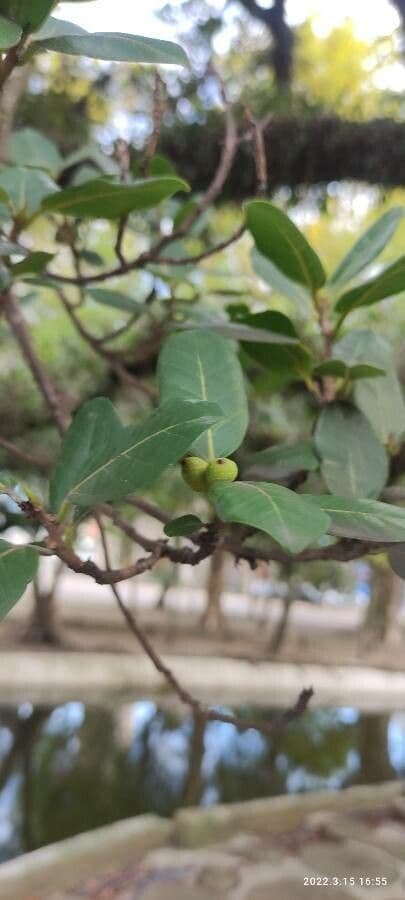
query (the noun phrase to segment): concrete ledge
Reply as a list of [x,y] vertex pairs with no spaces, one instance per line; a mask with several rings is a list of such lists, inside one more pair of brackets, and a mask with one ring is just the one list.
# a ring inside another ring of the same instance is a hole
[[107,870],[120,864],[127,864],[140,857],[149,850],[166,844],[170,841],[173,828],[171,821],[152,815],[144,815],[115,823],[111,825],[78,835],[27,854],[0,866],[0,900],[26,900],[27,896],[36,895],[40,898],[46,892],[68,888],[81,879]]
[[[255,663],[244,660],[210,657],[165,656],[166,661],[180,680],[192,692],[209,702],[252,703],[284,707],[295,700],[302,687],[312,685],[316,693],[310,706],[355,706],[364,711],[373,711],[402,709],[405,692],[405,671],[401,672],[362,666],[332,666],[268,662]],[[7,704],[22,700],[42,700],[48,703],[77,699],[106,698],[119,694],[132,697],[167,693],[167,684],[144,655],[102,653],[25,651],[4,651],[0,656],[0,702]]]
[[229,836],[236,831],[252,831],[261,829],[274,834],[297,826],[305,816],[313,812],[358,809],[371,809],[388,804],[405,793],[405,781],[397,781],[374,785],[355,786],[339,791],[323,791],[297,795],[279,796],[244,802],[203,808],[190,808],[178,810],[174,817],[175,827],[175,842],[183,846],[193,847],[215,842]]
[[390,803],[405,794],[405,782],[398,781],[368,786],[355,786],[339,792],[324,791],[292,796],[281,796],[208,808],[192,808],[179,810],[171,821],[151,814],[135,817],[64,840],[0,865],[0,900],[27,900],[28,896],[39,899],[50,892],[69,889],[80,880],[135,861],[152,849],[174,843],[184,847],[197,847],[214,843],[240,831],[261,830],[270,833],[276,833],[297,826],[306,815],[320,811],[343,811],[379,808]]

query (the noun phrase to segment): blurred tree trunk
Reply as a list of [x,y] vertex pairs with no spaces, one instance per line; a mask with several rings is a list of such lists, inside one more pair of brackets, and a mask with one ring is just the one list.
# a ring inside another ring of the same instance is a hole
[[210,568],[207,586],[207,596],[206,607],[201,617],[200,623],[201,627],[205,629],[212,626],[215,631],[223,631],[225,626],[224,618],[221,607],[221,598],[224,587],[224,573],[226,556],[223,550],[217,548],[212,555],[210,561]]
[[30,70],[30,66],[24,66],[16,69],[6,84],[3,91],[0,115],[0,162],[7,161],[9,154],[9,141],[13,126],[15,115],[21,96],[25,90],[29,78]]
[[293,33],[286,20],[285,0],[273,0],[272,7],[264,7],[254,0],[238,0],[241,4],[252,17],[258,19],[268,30],[272,40],[271,59],[277,85],[282,89],[289,85],[292,77],[294,40]]
[[206,719],[204,715],[193,714],[193,730],[190,744],[189,763],[188,771],[184,787],[181,806],[194,806],[200,803],[203,786],[201,774],[201,768],[204,751],[204,740],[206,723]]
[[56,599],[55,595],[63,568],[63,563],[59,563],[55,571],[50,588],[44,589],[41,585],[40,579],[36,576],[32,583],[33,595],[34,604],[32,614],[23,638],[24,642],[29,643],[42,643],[55,646],[62,644],[63,642],[56,616]]
[[269,651],[270,655],[276,655],[281,648],[286,636],[288,624],[289,624],[290,614],[294,601],[294,597],[292,593],[289,593],[282,601],[282,610],[278,621],[272,632],[269,643]]
[[397,776],[391,764],[388,751],[388,738],[387,733],[390,716],[386,714],[382,715],[364,715],[360,717],[358,725],[359,737],[357,748],[360,759],[359,769],[354,779],[355,783],[371,784],[391,780]]
[[389,568],[376,567],[373,574],[371,596],[365,611],[364,619],[361,625],[359,640],[360,649],[366,651],[371,650],[382,644],[390,644],[401,643],[401,632],[399,622],[399,610],[402,598],[403,586],[401,579]]

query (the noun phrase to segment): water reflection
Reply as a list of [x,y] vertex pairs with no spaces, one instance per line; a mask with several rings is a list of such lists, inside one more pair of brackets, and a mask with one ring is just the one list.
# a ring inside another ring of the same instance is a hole
[[[372,783],[403,776],[405,772],[405,713],[381,715],[361,715],[353,708],[314,709],[292,724],[286,732],[268,739],[252,728],[240,732],[227,723],[209,722],[203,733],[189,715],[183,718],[149,700],[118,705],[114,708],[71,702],[53,707],[24,703],[15,708],[0,708],[0,859],[4,860],[22,852],[125,817],[152,811],[169,816],[180,804],[230,802],[284,793],[326,788],[336,789],[351,783]],[[250,707],[236,710],[239,717],[251,717],[256,711]]]

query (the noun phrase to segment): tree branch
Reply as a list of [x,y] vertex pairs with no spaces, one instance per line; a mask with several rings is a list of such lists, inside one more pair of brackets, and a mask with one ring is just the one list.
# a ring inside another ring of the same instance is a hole
[[[241,719],[235,716],[220,711],[207,708],[183,686],[171,670],[158,654],[153,645],[141,627],[136,617],[124,603],[116,586],[112,583],[111,588],[119,608],[131,632],[137,640],[158,672],[163,676],[168,684],[183,703],[191,708],[194,714],[202,724],[211,721],[222,721],[241,729],[254,728],[266,734],[273,734],[284,729],[290,721],[300,716],[307,708],[313,693],[312,688],[302,690],[294,706],[270,722],[261,722],[255,719]],[[109,551],[105,533],[101,518],[97,516],[107,572],[111,570]]]
[[23,463],[31,467],[39,469],[49,473],[52,464],[51,460],[37,456],[17,446],[3,437],[0,437],[0,448],[6,451],[11,457],[19,460]]
[[70,413],[68,409],[67,398],[60,394],[53,384],[39,358],[34,347],[31,336],[21,312],[18,299],[10,289],[0,295],[0,305],[19,345],[20,350],[32,374],[35,381],[51,411],[55,423],[60,433],[64,433],[70,423]]

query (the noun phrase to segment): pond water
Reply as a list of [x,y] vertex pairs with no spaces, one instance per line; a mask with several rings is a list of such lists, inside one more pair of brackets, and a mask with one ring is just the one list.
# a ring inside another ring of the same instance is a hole
[[[23,702],[16,706],[0,706],[0,860],[123,818],[152,811],[166,816],[185,803],[206,805],[323,788],[336,789],[354,783],[374,783],[405,776],[405,712],[362,714],[350,707],[313,709],[288,727],[287,731],[270,739],[253,729],[239,731],[229,724],[212,722],[207,725],[203,742],[191,761],[193,719],[157,705],[153,700],[117,701],[115,706],[74,701],[52,706]],[[233,710],[240,716],[272,716],[271,710],[257,712],[250,706]]]

